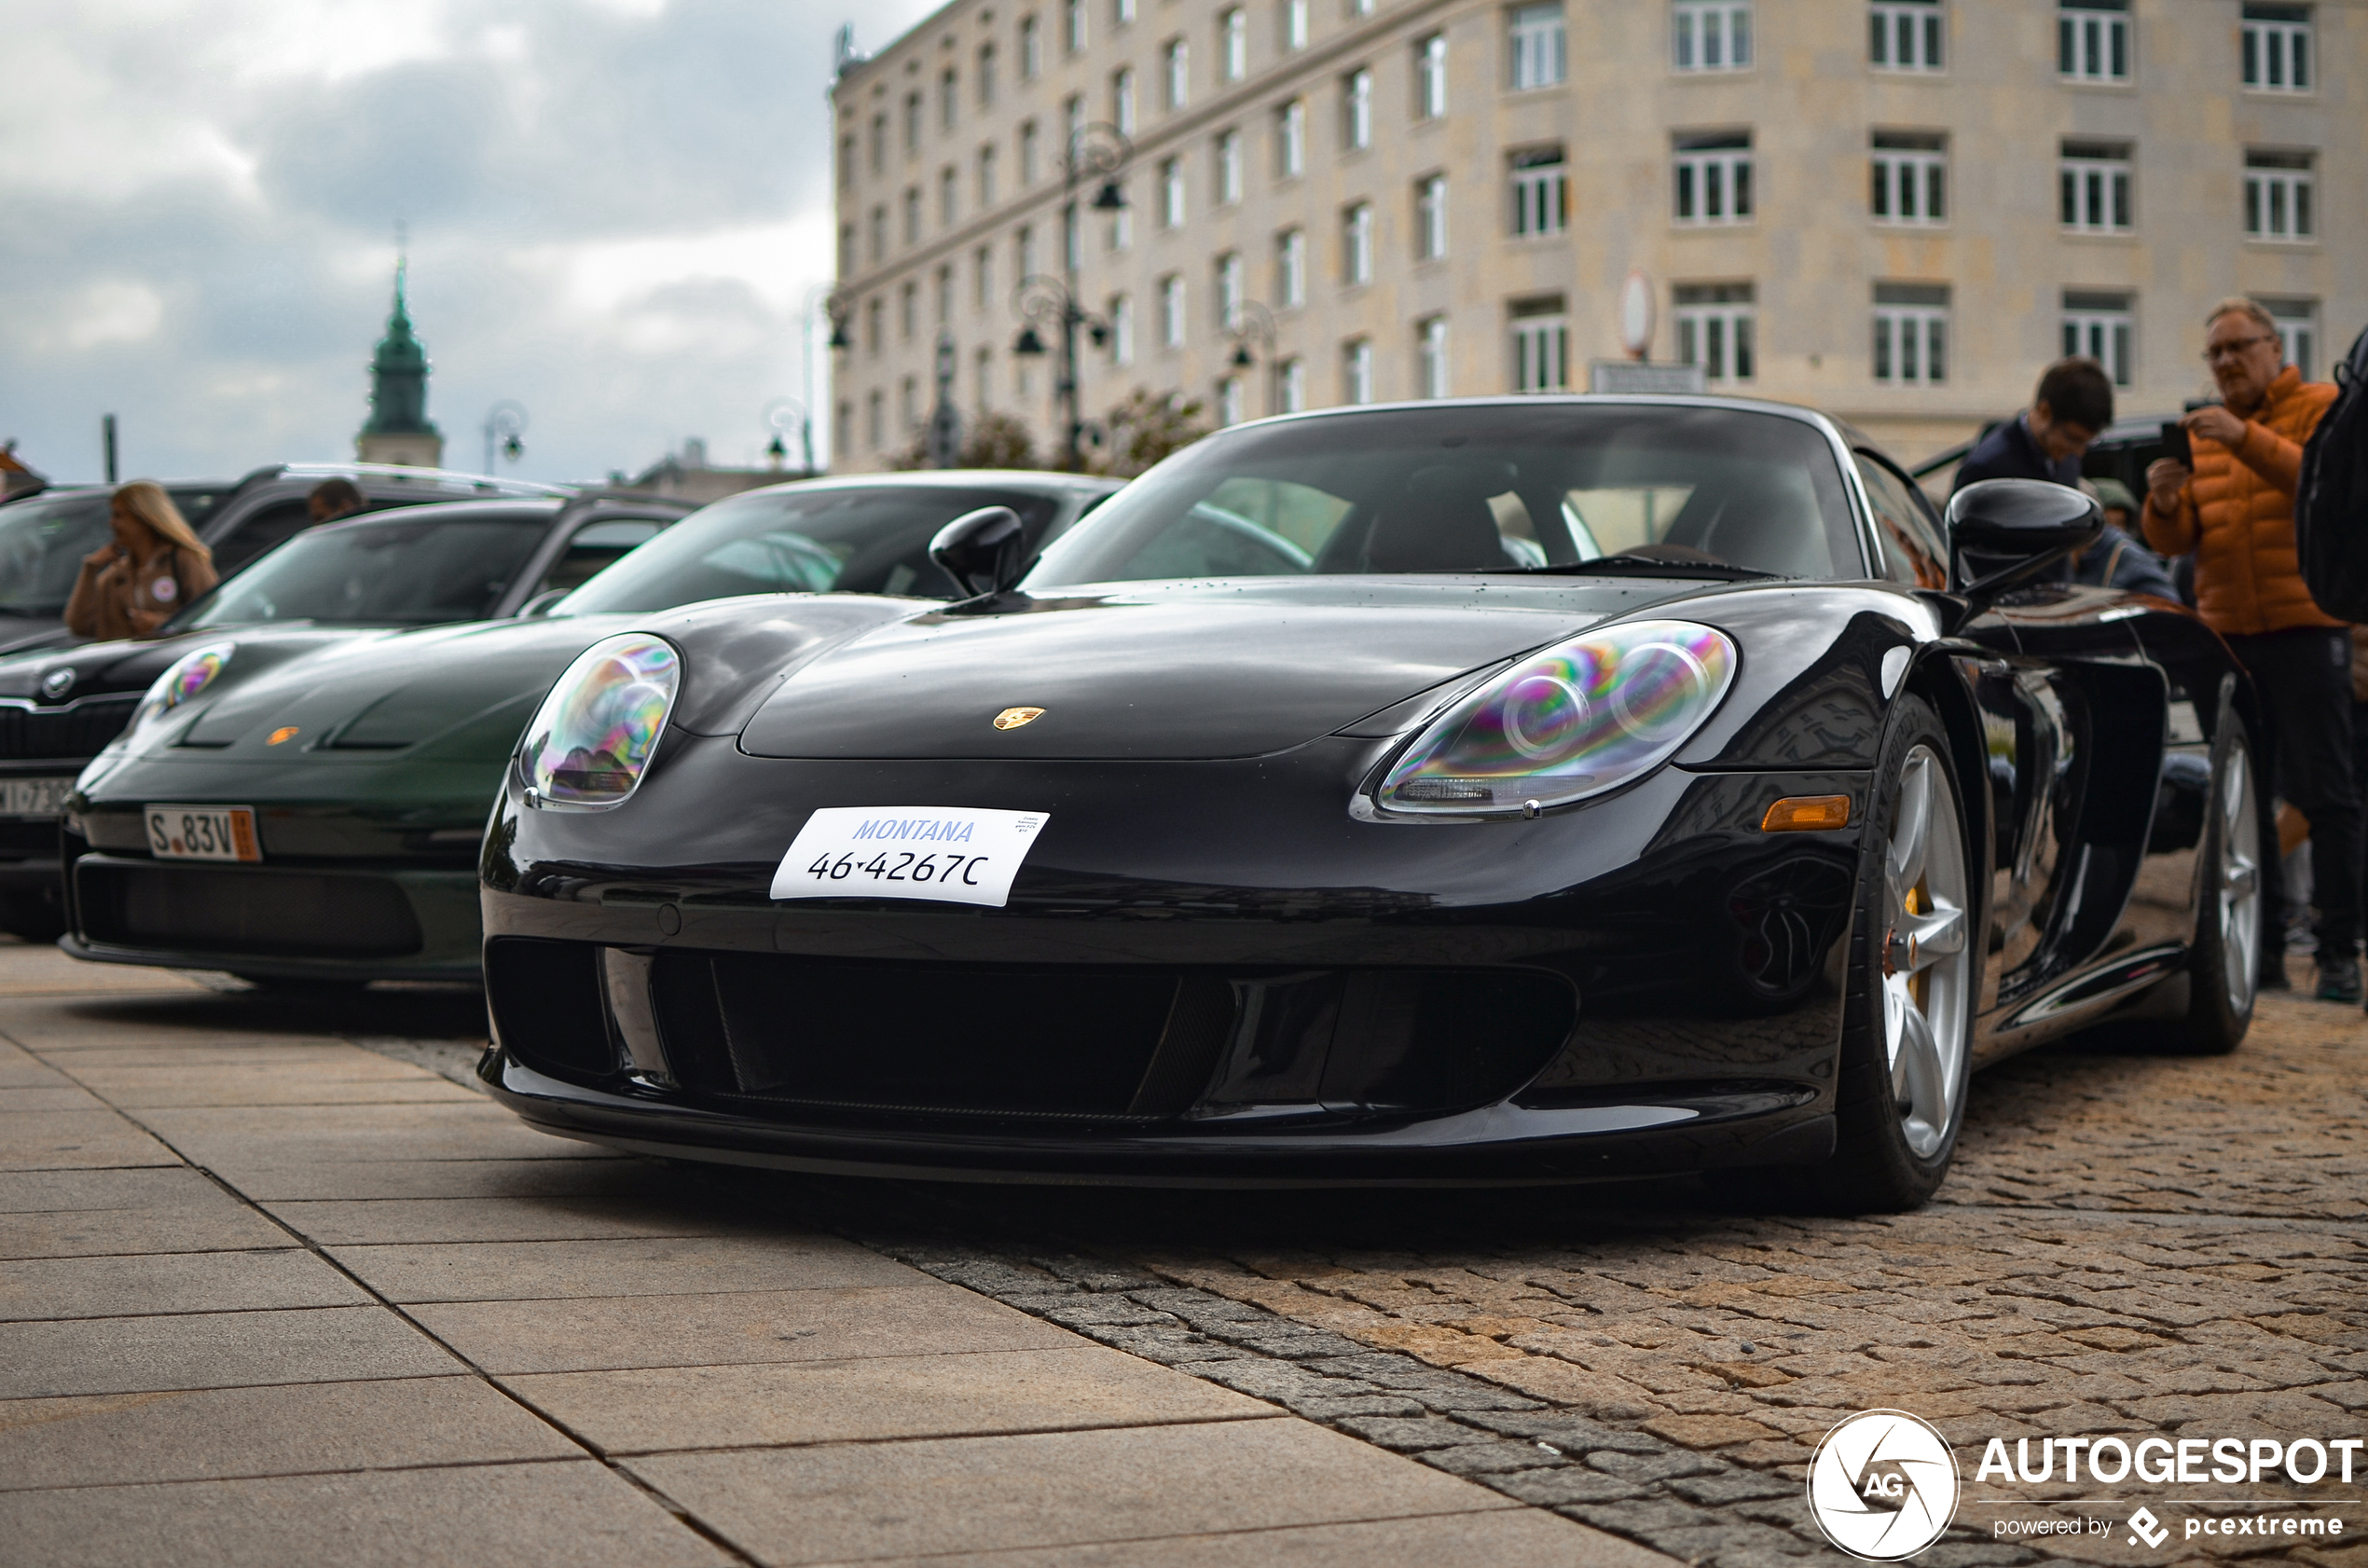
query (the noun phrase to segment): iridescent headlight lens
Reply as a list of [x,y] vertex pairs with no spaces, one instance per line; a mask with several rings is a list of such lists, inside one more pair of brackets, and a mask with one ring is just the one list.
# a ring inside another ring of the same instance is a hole
[[635,791],[654,754],[680,685],[681,658],[666,640],[647,634],[630,633],[605,639],[582,653],[560,677],[526,730],[521,754],[522,777],[543,804],[604,808],[623,804]]
[[215,682],[235,653],[236,643],[225,641],[205,645],[183,656],[159,676],[147,690],[135,712],[131,728],[136,732],[161,722]]
[[1542,808],[1603,793],[1635,779],[1668,760],[1715,709],[1733,678],[1736,661],[1731,640],[1712,627],[1676,621],[1640,621],[1607,626],[1533,655],[1469,695],[1432,723],[1391,769],[1377,793],[1381,805],[1393,811],[1439,814],[1509,811],[1534,801]]

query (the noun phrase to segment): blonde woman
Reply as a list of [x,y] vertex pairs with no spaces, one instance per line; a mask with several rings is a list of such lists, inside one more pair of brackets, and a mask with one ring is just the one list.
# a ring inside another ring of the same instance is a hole
[[63,618],[74,634],[108,640],[150,636],[181,608],[219,582],[208,548],[195,534],[160,485],[142,479],[123,485],[113,493],[110,517],[114,541],[85,557]]

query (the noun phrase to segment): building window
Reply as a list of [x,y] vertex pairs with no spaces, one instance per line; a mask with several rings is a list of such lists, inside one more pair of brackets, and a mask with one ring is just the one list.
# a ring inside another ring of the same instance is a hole
[[875,451],[885,443],[885,399],[882,392],[875,390],[868,394],[866,420],[867,447]]
[[1351,18],[1360,18],[1369,17],[1373,14],[1374,0],[1347,0],[1346,9]]
[[865,319],[866,350],[869,355],[875,358],[883,351],[885,308],[882,298],[875,296],[867,301]]
[[1279,308],[1300,308],[1305,301],[1305,239],[1303,230],[1294,227],[1278,234],[1276,251],[1276,297]]
[[2062,300],[2062,348],[2065,357],[2086,355],[2101,364],[2117,386],[2131,385],[2133,323],[2130,296],[2127,294],[2066,291]]
[[1246,293],[1243,263],[1238,254],[1227,253],[1216,258],[1213,270],[1215,319],[1219,330],[1231,331],[1238,324],[1237,319]]
[[1221,428],[1241,423],[1245,417],[1242,378],[1230,375],[1219,381],[1217,390],[1217,423]]
[[1075,157],[1079,146],[1079,140],[1088,122],[1084,99],[1081,94],[1072,94],[1064,101],[1064,117],[1066,124],[1066,136],[1064,144],[1064,159]]
[[990,408],[992,401],[993,351],[988,347],[982,346],[976,351],[975,359],[974,407],[982,415]]
[[1566,51],[1563,9],[1560,0],[1514,7],[1509,16],[1510,85],[1516,91],[1559,85],[1566,76]]
[[1878,283],[1874,289],[1873,342],[1873,377],[1879,383],[1939,385],[1947,380],[1949,288],[1945,284]]
[[1109,325],[1109,356],[1111,364],[1120,367],[1131,366],[1135,361],[1135,333],[1131,299],[1124,294],[1112,296],[1108,305],[1108,319]]
[[1442,314],[1426,317],[1416,323],[1417,371],[1418,395],[1426,398],[1443,398],[1450,395],[1447,317]]
[[876,265],[885,258],[888,250],[888,222],[886,205],[875,205],[870,213],[870,252],[872,261]]
[[917,155],[922,138],[923,101],[920,92],[908,93],[903,102],[903,151],[908,158]]
[[1876,0],[1869,7],[1869,63],[1877,68],[1904,71],[1940,71],[1944,65],[1945,13],[1939,0]]
[[980,148],[977,159],[977,186],[979,205],[983,210],[993,205],[998,199],[997,179],[997,148],[991,144]]
[[1134,206],[1126,192],[1122,183],[1119,183],[1121,196],[1127,203],[1109,213],[1107,234],[1107,249],[1113,253],[1124,251],[1131,246]]
[[917,427],[920,421],[918,390],[915,378],[907,376],[901,379],[899,387],[899,423],[908,433]]
[[1748,0],[1674,0],[1673,7],[1673,65],[1679,72],[1710,72],[1742,70],[1750,66],[1752,55],[1752,9]]
[[1282,106],[1276,116],[1276,158],[1278,177],[1287,179],[1299,177],[1305,169],[1305,107],[1303,100],[1294,99]]
[[1342,79],[1342,144],[1347,150],[1361,150],[1370,146],[1372,135],[1372,101],[1373,78],[1370,69],[1360,67]]
[[2126,144],[2067,141],[2061,144],[2059,181],[2060,221],[2065,228],[2079,232],[2114,233],[2130,231],[2134,227],[2130,146]]
[[1569,205],[1567,171],[1564,150],[1560,144],[1514,154],[1511,160],[1512,233],[1518,237],[1561,234],[1567,229]]
[[1038,272],[1035,233],[1032,227],[1024,226],[1017,232],[1014,243],[1015,264],[1015,279],[1022,282]]
[[949,326],[953,313],[956,290],[954,269],[950,264],[939,267],[935,275],[935,322],[940,327]]
[[1186,326],[1186,284],[1181,275],[1172,274],[1162,279],[1160,284],[1160,330],[1162,346],[1170,349],[1179,348],[1184,344]]
[[857,161],[857,139],[851,132],[841,138],[838,172],[839,183],[843,186],[851,185],[855,179]]
[[2286,362],[2294,365],[2304,381],[2315,379],[2320,343],[2319,309],[2316,300],[2286,298],[2265,298],[2258,300],[2275,320],[2283,337]]
[[957,73],[950,68],[942,73],[940,86],[941,132],[951,132],[958,123],[959,96]]
[[922,197],[918,186],[907,187],[902,196],[902,233],[904,244],[909,246],[918,243],[922,230]]
[[1448,198],[1447,180],[1444,174],[1431,174],[1416,182],[1415,192],[1416,260],[1423,261],[1441,259],[1447,254],[1448,234]]
[[1180,159],[1172,158],[1163,161],[1159,167],[1160,219],[1162,228],[1172,229],[1181,227],[1186,220],[1185,183]]
[[1698,225],[1731,224],[1748,221],[1754,214],[1750,131],[1680,133],[1673,138],[1674,188],[1673,217],[1680,224]]
[[1038,18],[1032,14],[1021,20],[1018,32],[1020,69],[1024,79],[1034,79],[1039,75],[1041,68],[1041,42]]
[[870,155],[870,170],[875,175],[884,172],[888,141],[888,117],[884,112],[874,116],[871,122]]
[[1246,13],[1238,6],[1224,12],[1218,21],[1218,53],[1220,78],[1225,83],[1235,83],[1244,79],[1247,73],[1247,24]]
[[981,245],[973,252],[973,269],[974,279],[973,300],[974,309],[984,312],[993,309],[995,302],[993,251],[991,246]]
[[1947,138],[1939,133],[1894,131],[1872,132],[1870,213],[1879,222],[1927,226],[1947,221]]
[[1214,144],[1214,200],[1216,205],[1224,206],[1241,201],[1243,194],[1243,169],[1241,138],[1238,132],[1231,130],[1218,133]]
[[1066,0],[1065,47],[1067,52],[1074,54],[1082,50],[1088,46],[1089,36],[1086,0]]
[[1370,339],[1358,338],[1343,344],[1342,380],[1343,402],[1353,405],[1369,404],[1374,400],[1374,368],[1372,349]]
[[1343,214],[1342,281],[1344,284],[1356,285],[1370,282],[1372,276],[1372,247],[1373,230],[1371,204],[1360,202],[1346,208]]
[[2251,89],[2271,92],[2307,92],[2311,86],[2312,21],[2309,6],[2247,3],[2243,6],[2240,46],[2242,84]]
[[2060,76],[2076,80],[2098,82],[2127,82],[2130,76],[2130,26],[2127,0],[2058,0],[2058,67]]
[[994,105],[997,90],[996,65],[997,59],[996,47],[991,43],[980,45],[976,52],[976,77],[979,107],[983,110],[990,109]]
[[1563,296],[1556,295],[1514,302],[1509,310],[1512,330],[1513,390],[1518,393],[1562,392],[1569,388],[1569,329]]
[[1074,273],[1082,264],[1081,223],[1079,208],[1073,203],[1064,206],[1061,213],[1062,224],[1062,253],[1065,270]]
[[1755,289],[1749,282],[1677,285],[1673,292],[1673,315],[1679,362],[1702,366],[1706,379],[1716,382],[1749,381],[1755,378]]
[[855,225],[843,223],[839,227],[838,240],[837,270],[843,275],[855,271],[858,264],[858,255]]
[[1122,134],[1133,136],[1136,127],[1136,75],[1132,67],[1122,67],[1112,74],[1110,81],[1111,122]]
[[1166,108],[1171,111],[1181,110],[1189,103],[1189,47],[1185,39],[1178,38],[1170,41],[1165,47],[1163,60]]
[[1308,0],[1284,0],[1279,8],[1282,48],[1287,51],[1295,51],[1305,48],[1309,41],[1309,21]]
[[1022,125],[1019,131],[1019,183],[1022,188],[1033,186],[1040,176],[1040,140],[1036,123],[1032,119]]
[[851,400],[841,400],[836,405],[832,441],[833,452],[854,450],[854,406]]
[[2310,240],[2315,236],[2313,154],[2305,151],[2249,150],[2245,158],[2244,195],[2245,232],[2249,238],[2291,241]]
[[1136,0],[1112,0],[1111,9],[1114,28],[1121,28],[1131,25],[1136,20]]
[[1420,39],[1414,44],[1415,64],[1414,117],[1418,119],[1435,119],[1447,113],[1447,41],[1443,34],[1435,33]]
[[1277,412],[1286,414],[1302,412],[1306,406],[1304,363],[1300,358],[1294,357],[1281,362],[1276,370]]
[[917,330],[917,308],[918,291],[917,284],[908,281],[902,285],[899,292],[898,322],[900,340],[909,342],[916,337]]
[[959,212],[958,194],[959,176],[957,170],[949,165],[942,170],[940,180],[940,222],[942,227],[952,227],[957,220]]

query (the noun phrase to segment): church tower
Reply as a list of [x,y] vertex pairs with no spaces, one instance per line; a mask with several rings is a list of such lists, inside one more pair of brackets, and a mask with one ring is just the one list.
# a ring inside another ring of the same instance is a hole
[[372,364],[371,414],[356,439],[360,461],[406,466],[434,468],[441,466],[443,437],[424,414],[429,365],[424,347],[415,337],[406,307],[405,289],[407,260],[397,259],[393,306],[385,335],[378,344]]

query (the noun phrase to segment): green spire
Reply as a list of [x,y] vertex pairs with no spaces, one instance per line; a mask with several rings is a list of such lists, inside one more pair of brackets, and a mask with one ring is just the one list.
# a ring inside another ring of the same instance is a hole
[[372,364],[371,414],[362,432],[364,435],[435,434],[435,427],[427,420],[424,409],[429,364],[425,350],[414,334],[406,303],[407,258],[399,253],[395,277],[393,303],[385,336],[379,341]]

